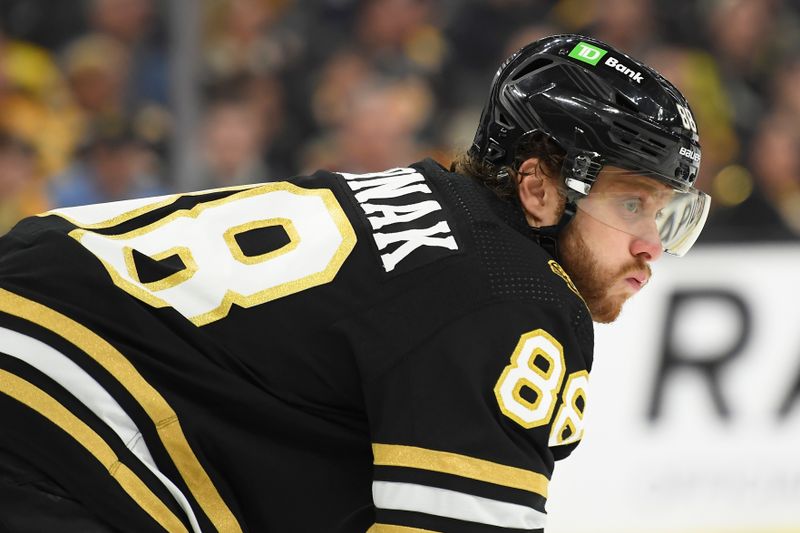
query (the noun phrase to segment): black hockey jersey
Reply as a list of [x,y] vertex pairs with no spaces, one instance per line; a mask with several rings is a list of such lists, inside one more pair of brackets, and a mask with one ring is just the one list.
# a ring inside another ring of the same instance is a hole
[[109,529],[123,531],[320,532],[375,533],[540,531],[544,524],[547,488],[555,460],[567,456],[581,438],[593,341],[591,315],[565,272],[532,238],[519,206],[500,200],[478,183],[427,160],[410,167],[363,175],[323,172],[286,181],[56,210],[25,220],[0,241],[0,451],[35,468]]

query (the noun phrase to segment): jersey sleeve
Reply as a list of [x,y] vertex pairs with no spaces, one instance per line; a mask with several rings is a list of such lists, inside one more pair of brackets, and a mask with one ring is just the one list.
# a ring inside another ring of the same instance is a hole
[[490,304],[443,327],[373,378],[367,378],[365,388],[374,457],[373,494],[377,521],[371,532],[394,531],[396,526],[443,532],[541,531],[545,525],[547,489],[555,458],[566,456],[582,437],[590,347],[578,341],[572,319],[562,310],[518,301]]

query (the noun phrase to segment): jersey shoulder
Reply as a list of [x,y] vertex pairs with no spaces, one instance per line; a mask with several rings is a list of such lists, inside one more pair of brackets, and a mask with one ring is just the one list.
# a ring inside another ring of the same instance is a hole
[[[440,215],[444,216],[458,249],[451,254],[430,262],[423,268],[404,271],[381,284],[382,298],[361,312],[353,313],[346,326],[359,341],[354,344],[369,347],[364,352],[383,354],[370,375],[378,374],[395,360],[438,332],[484,309],[513,309],[524,320],[534,325],[542,314],[557,324],[559,336],[575,338],[582,359],[590,361],[593,342],[593,328],[588,310],[564,269],[532,239],[519,208],[498,198],[474,180],[446,171],[434,163],[427,161],[414,166],[441,203]],[[485,326],[507,320],[501,312],[498,317],[488,317]]]
[[424,167],[434,184],[441,189],[447,203],[456,209],[467,241],[473,250],[473,258],[480,266],[488,283],[488,289],[491,297],[509,297],[535,301],[547,305],[564,305],[574,310],[586,307],[576,287],[563,267],[543,248],[539,245],[518,204],[501,199],[476,180],[446,171],[431,162],[423,162]]

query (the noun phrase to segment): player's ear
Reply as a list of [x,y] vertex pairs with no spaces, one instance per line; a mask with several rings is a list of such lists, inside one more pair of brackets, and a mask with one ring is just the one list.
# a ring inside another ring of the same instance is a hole
[[518,195],[529,225],[536,227],[543,227],[557,224],[560,216],[563,199],[559,191],[555,180],[545,174],[538,158],[533,157],[526,160],[521,164],[517,175],[518,183]]

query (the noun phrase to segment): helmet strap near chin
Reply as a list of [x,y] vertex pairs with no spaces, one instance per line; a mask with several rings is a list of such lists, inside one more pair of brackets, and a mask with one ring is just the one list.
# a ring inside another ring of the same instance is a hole
[[577,206],[574,201],[568,199],[565,204],[565,208],[557,224],[549,226],[539,227],[530,226],[530,231],[534,238],[545,251],[549,253],[554,259],[559,260],[558,247],[558,241],[561,235],[562,230],[570,223],[576,214]]

